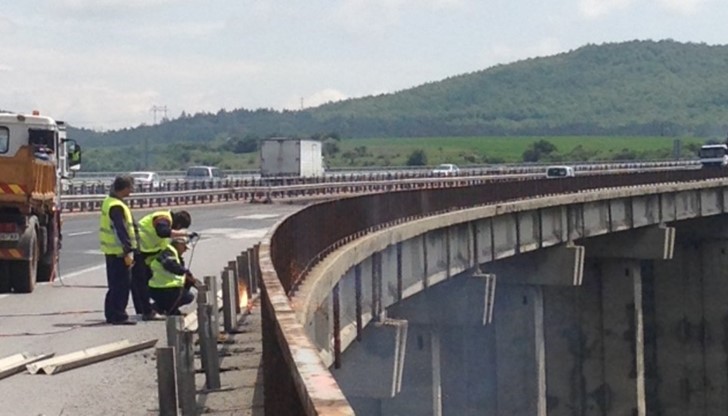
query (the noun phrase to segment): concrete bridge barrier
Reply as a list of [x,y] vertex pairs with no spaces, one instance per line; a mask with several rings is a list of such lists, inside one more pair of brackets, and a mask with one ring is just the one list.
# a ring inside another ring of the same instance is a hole
[[[674,292],[655,286],[654,271],[688,248],[675,245],[675,226],[669,225],[723,214],[728,206],[728,182],[721,171],[698,170],[565,178],[498,181],[487,184],[367,195],[315,204],[281,221],[261,244],[260,261],[264,290],[264,362],[277,385],[266,387],[266,413],[269,401],[280,414],[353,414],[355,407],[370,415],[414,411],[421,414],[467,414],[477,408],[485,414],[573,414],[566,409],[600,407],[605,414],[646,414],[646,409],[670,403],[670,389],[653,381],[659,368],[653,356],[675,358],[656,349],[654,305],[667,303]],[[378,371],[385,379],[375,378],[348,395],[342,390],[379,350],[389,351],[384,360],[389,371]],[[473,341],[486,343],[489,356],[474,361],[482,372],[466,372],[464,328],[485,328],[474,332]],[[573,348],[587,341],[603,349],[596,363]],[[457,362],[465,373],[458,381],[442,363]],[[682,338],[693,339],[695,325],[681,324]],[[475,402],[464,397],[455,386],[471,386]],[[716,227],[703,225],[688,228],[698,237],[700,229],[713,234]],[[482,383],[487,372],[499,389]],[[348,346],[357,364],[347,366]],[[487,367],[496,358],[509,366]],[[679,320],[675,313],[664,325],[675,325]],[[576,339],[562,336],[576,330]],[[384,340],[372,344],[368,337]]]

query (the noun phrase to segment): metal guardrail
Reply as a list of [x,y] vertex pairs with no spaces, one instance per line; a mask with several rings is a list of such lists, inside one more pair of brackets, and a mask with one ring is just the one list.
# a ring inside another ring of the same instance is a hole
[[[684,163],[693,164],[700,164],[698,159],[684,160],[643,160],[639,161],[629,160],[613,160],[591,161],[586,162],[580,161],[544,162],[520,163],[476,164],[459,165],[462,171],[477,170],[499,170],[519,168],[525,168],[542,169],[552,165],[566,165],[576,167],[577,170],[585,169],[589,166],[605,165],[652,164],[669,163],[680,164]],[[365,166],[353,168],[349,167],[334,167],[326,169],[327,174],[332,176],[370,174],[383,174],[397,172],[429,172],[436,167],[428,164],[428,166]],[[80,171],[75,173],[77,179],[90,182],[109,181],[116,176],[129,173],[125,171],[121,172],[106,171],[90,172]],[[241,169],[239,170],[221,170],[226,176],[234,178],[259,178],[260,172],[256,169]],[[171,180],[184,178],[185,170],[155,171],[163,179]]]
[[[493,174],[446,176],[436,176],[412,177],[395,175],[377,176],[367,180],[360,179],[355,181],[345,180],[334,182],[325,181],[309,183],[279,183],[271,185],[264,182],[231,181],[221,184],[181,182],[166,188],[170,190],[149,192],[139,188],[126,199],[131,207],[173,206],[235,201],[243,201],[268,203],[274,200],[323,199],[361,194],[407,190],[472,186],[495,181],[543,177],[542,171],[528,173]],[[61,200],[64,211],[92,211],[100,209],[101,203],[109,191],[107,186],[93,186],[80,188],[85,193],[63,195]],[[607,172],[616,173],[646,171],[665,171],[682,170],[693,166],[687,165],[672,166],[654,165],[649,167],[611,166],[609,170],[580,171],[580,175],[594,175]]]
[[[326,176],[314,178],[285,177],[279,178],[231,177],[220,180],[189,181],[181,178],[164,180],[159,187],[153,188],[148,185],[138,185],[135,192],[180,191],[184,190],[228,188],[235,187],[285,185],[367,181],[380,180],[397,180],[411,178],[427,178],[444,177],[433,173],[430,169],[425,170],[414,170],[328,173]],[[577,173],[582,172],[610,171],[628,169],[636,170],[643,169],[683,168],[697,167],[701,164],[696,160],[677,160],[671,161],[609,163],[588,163],[571,165]],[[455,176],[460,177],[492,175],[504,175],[534,173],[543,173],[548,165],[535,165],[502,165],[464,168]],[[71,182],[65,194],[108,194],[113,175],[103,179],[88,179],[81,181],[76,180]]]

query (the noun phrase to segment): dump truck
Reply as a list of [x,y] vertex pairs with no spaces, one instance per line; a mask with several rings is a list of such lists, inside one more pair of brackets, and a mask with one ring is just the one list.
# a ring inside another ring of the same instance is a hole
[[324,166],[322,152],[322,142],[315,140],[301,139],[285,137],[275,137],[263,140],[260,150],[260,173],[263,178],[306,177],[320,177],[324,175]]
[[66,127],[64,123],[39,114],[36,110],[31,114],[0,113],[0,292],[31,293],[37,282],[50,281],[56,277],[61,237],[61,195],[62,180],[71,178],[81,163],[81,149],[75,140],[66,138]]

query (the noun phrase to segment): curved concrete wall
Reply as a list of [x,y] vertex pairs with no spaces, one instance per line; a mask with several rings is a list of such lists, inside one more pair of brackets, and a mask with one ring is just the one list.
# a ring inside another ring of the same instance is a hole
[[[545,196],[443,212],[443,204],[435,203],[437,209],[421,209],[419,215],[440,212],[435,216],[417,217],[413,209],[405,207],[399,216],[386,212],[374,213],[382,227],[345,233],[358,237],[329,241],[325,247],[314,246],[304,250],[309,261],[295,260],[296,254],[289,252],[284,267],[280,266],[284,247],[275,247],[277,229],[261,244],[261,268],[269,302],[266,306],[276,324],[274,333],[287,344],[280,351],[292,375],[292,383],[305,404],[306,414],[350,414],[351,410],[327,369],[367,323],[391,305],[434,284],[483,263],[580,239],[672,221],[722,213],[727,206],[726,179],[715,179],[698,182],[645,185],[660,178],[648,178],[638,186],[607,190],[597,184],[575,183],[577,189],[594,189],[565,195]],[[311,227],[326,227],[324,217],[312,222],[313,216],[305,211],[281,222],[300,233]],[[540,182],[542,194],[568,190],[568,181]],[[410,264],[421,263],[422,269],[403,270],[408,256],[425,256]],[[420,206],[432,203],[432,197],[410,195]],[[365,289],[361,284],[362,273],[379,282]],[[307,270],[306,278],[300,285],[290,272]],[[366,201],[354,198],[345,202],[348,206],[366,205]],[[539,188],[529,184],[531,195],[538,194]],[[286,295],[293,289],[296,294],[289,299]],[[290,237],[293,233],[289,230],[280,234]],[[279,267],[273,267],[277,252]],[[561,187],[551,192],[544,187]],[[327,203],[331,207],[341,201]],[[616,185],[613,180],[605,186]],[[388,194],[375,198],[386,199]]]

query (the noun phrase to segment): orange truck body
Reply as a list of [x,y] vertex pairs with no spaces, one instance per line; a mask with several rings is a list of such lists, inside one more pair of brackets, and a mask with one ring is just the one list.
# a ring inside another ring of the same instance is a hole
[[[76,143],[66,139],[65,125],[48,117],[7,113],[0,113],[0,293],[10,292],[27,293],[33,290],[37,281],[51,281],[56,275],[61,236],[60,205],[61,179],[70,171],[67,158],[69,142]],[[80,165],[80,149],[77,154]]]

